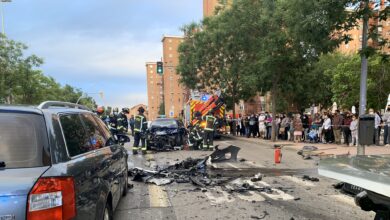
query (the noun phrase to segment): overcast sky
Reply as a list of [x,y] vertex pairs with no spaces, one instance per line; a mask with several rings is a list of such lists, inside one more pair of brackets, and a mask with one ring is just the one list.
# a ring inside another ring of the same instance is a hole
[[5,25],[6,35],[12,39],[23,42],[29,46],[29,52],[44,58],[45,63],[42,67],[45,74],[53,77],[62,84],[68,84],[80,88],[86,92],[94,92],[105,91],[105,103],[97,96],[93,96],[99,105],[104,104],[114,106],[132,106],[139,103],[147,103],[145,61],[158,61],[162,55],[162,47],[161,40],[163,35],[180,35],[180,27],[193,21],[199,21],[202,17],[202,0],[72,0],[12,0],[12,3],[4,3]]

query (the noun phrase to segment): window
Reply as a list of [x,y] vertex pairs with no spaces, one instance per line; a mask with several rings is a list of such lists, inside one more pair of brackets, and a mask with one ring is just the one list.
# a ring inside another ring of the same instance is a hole
[[90,146],[90,141],[80,118],[79,115],[75,114],[71,114],[67,115],[62,115],[60,116],[60,120],[65,138],[65,140],[68,150],[70,156],[72,157],[88,152],[88,151],[93,150],[91,144]]
[[94,118],[97,123],[98,123],[101,130],[105,138],[109,140],[110,142],[105,145],[107,146],[115,144],[113,143],[114,141],[112,137],[111,133],[108,129],[106,125],[103,121],[104,120],[102,120],[95,115],[93,115]]
[[105,147],[108,140],[103,134],[103,133],[100,129],[100,127],[98,123],[96,122],[91,114],[82,114],[81,117],[85,125],[87,130],[87,134],[89,137],[90,142],[93,150],[98,149]]
[[37,167],[50,165],[50,158],[49,153],[44,150],[48,145],[46,127],[44,119],[42,115],[23,113],[2,113],[0,115],[0,161],[4,162],[7,168]]

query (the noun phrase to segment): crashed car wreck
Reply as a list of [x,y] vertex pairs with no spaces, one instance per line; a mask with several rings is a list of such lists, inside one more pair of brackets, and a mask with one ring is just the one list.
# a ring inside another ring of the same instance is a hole
[[157,119],[151,123],[150,127],[148,130],[147,140],[147,144],[148,150],[173,150],[177,146],[183,146],[185,142],[186,128],[185,130],[184,126],[181,121],[174,119]]
[[[219,187],[223,190],[229,193],[242,193],[250,191],[264,192],[265,193],[270,194],[274,193],[274,189],[269,186],[259,186],[256,182],[261,182],[264,176],[263,172],[271,176],[276,176],[288,174],[294,175],[298,173],[300,174],[306,172],[302,170],[295,170],[281,169],[275,172],[275,169],[269,168],[254,168],[240,169],[234,171],[228,168],[219,168],[214,165],[224,162],[230,162],[237,161],[237,157],[240,149],[241,148],[231,145],[223,149],[219,149],[217,146],[215,151],[207,157],[198,159],[188,158],[182,161],[164,168],[157,167],[155,170],[149,170],[138,168],[129,169],[129,175],[133,181],[143,182],[148,184],[165,185],[170,184],[175,182],[179,184],[184,183],[192,184],[197,189],[201,189],[207,192],[207,188]],[[311,170],[307,173],[310,174]]]

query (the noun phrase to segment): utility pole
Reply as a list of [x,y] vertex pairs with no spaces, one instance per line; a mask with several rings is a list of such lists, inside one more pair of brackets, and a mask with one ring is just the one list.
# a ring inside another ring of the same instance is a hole
[[[363,19],[362,45],[361,62],[361,70],[360,85],[360,89],[359,116],[364,115],[366,112],[367,98],[367,81],[368,61],[366,51],[367,46],[368,42],[368,27],[369,17],[368,12],[370,9],[369,0],[365,0],[361,2],[364,4],[364,8],[360,10],[364,10]],[[365,155],[365,146],[359,143],[357,150],[357,154],[360,155]]]
[[2,33],[5,37],[5,30],[4,19],[3,4],[3,3],[7,2],[11,2],[11,0],[0,0],[0,9],[2,24]]

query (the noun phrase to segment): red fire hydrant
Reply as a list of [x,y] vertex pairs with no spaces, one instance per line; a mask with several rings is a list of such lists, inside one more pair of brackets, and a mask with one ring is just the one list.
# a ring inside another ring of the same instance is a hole
[[275,147],[274,154],[274,159],[275,163],[281,163],[282,156],[281,147],[277,147],[276,149]]

